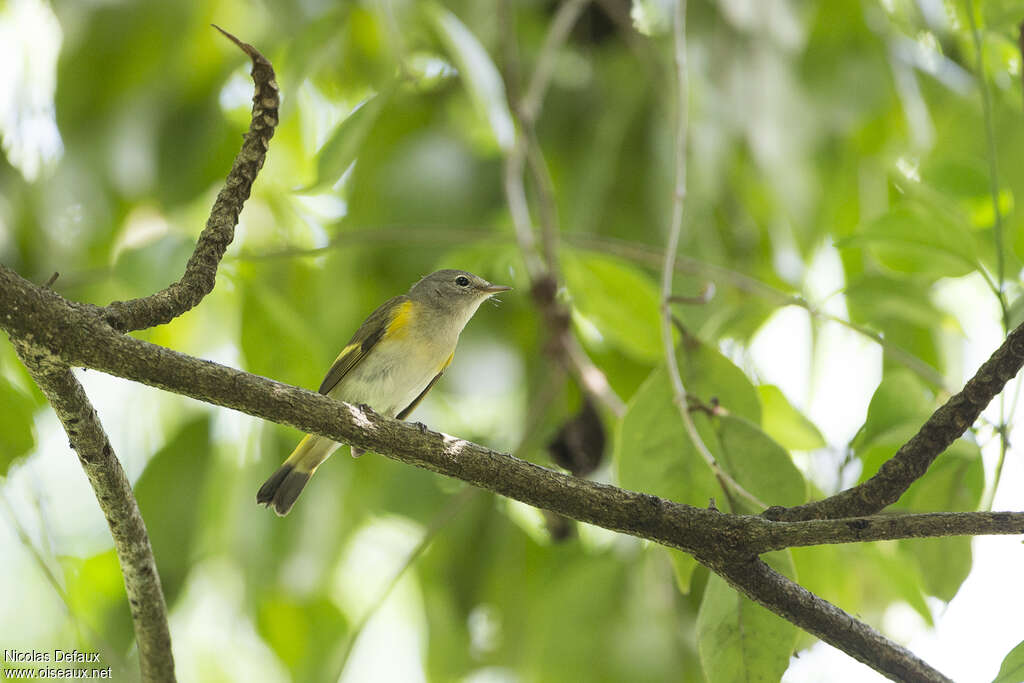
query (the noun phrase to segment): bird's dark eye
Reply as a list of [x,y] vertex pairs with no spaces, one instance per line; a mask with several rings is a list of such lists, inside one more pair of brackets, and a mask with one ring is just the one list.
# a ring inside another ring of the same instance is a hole
[[470,279],[464,276],[460,276],[456,278],[455,283],[460,286],[465,287],[470,284]]

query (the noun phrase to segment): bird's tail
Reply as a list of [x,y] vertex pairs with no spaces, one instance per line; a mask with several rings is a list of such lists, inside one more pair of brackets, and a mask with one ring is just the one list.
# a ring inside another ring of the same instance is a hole
[[306,435],[278,470],[262,485],[257,494],[257,502],[273,508],[280,517],[287,514],[318,466],[340,445],[329,439],[313,435]]

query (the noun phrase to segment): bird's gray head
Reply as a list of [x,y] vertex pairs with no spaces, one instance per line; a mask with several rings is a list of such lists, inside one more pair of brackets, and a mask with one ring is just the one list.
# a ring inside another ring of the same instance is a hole
[[447,312],[464,324],[475,312],[481,303],[495,294],[510,290],[507,286],[495,285],[480,277],[466,271],[451,269],[437,271],[423,278],[410,289],[408,296],[415,301],[429,304],[433,307]]

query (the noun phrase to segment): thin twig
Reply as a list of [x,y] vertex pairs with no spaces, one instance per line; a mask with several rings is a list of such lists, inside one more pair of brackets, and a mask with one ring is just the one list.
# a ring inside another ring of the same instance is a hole
[[541,230],[541,239],[542,253],[549,276],[557,281],[561,279],[561,270],[558,255],[559,236],[561,231],[553,182],[533,125],[524,124],[524,133],[527,137],[527,165],[536,188]]
[[[989,169],[989,187],[993,213],[993,233],[997,264],[995,294],[1001,310],[1001,319],[1004,335],[1010,332],[1009,308],[1005,292],[1005,266],[1003,222],[999,202],[998,158],[992,110],[991,95],[985,71],[983,39],[976,19],[973,0],[965,0],[967,14],[975,50],[977,75],[980,89],[987,150],[987,158]],[[1009,435],[1013,414],[1007,415],[1005,396],[1002,392],[999,397],[999,424],[997,432],[1000,440],[1000,452],[989,493],[987,505],[991,505],[1000,481],[1007,452],[1009,448]]]
[[569,34],[589,0],[566,0],[560,6],[551,22],[534,69],[518,111],[521,118],[531,125],[537,120],[553,73],[558,51],[564,44]]
[[[378,611],[404,574],[408,571],[429,547],[438,534],[457,516],[476,495],[481,493],[481,489],[466,487],[455,496],[449,500],[428,526],[417,545],[411,550],[402,566],[396,571],[391,580],[362,615],[348,637],[341,655],[336,680],[341,678],[352,650],[361,633],[372,616]],[[556,373],[546,373],[546,384],[527,417],[523,435],[517,448],[513,451],[514,457],[519,457],[528,444],[544,416],[551,401],[565,377]]]
[[[506,158],[504,168],[504,189],[518,245],[531,281],[531,292],[549,327],[559,357],[587,392],[614,414],[621,417],[625,412],[625,404],[612,388],[604,374],[590,359],[568,327],[569,314],[555,296],[558,286],[556,250],[558,229],[552,208],[554,204],[539,147],[531,153],[532,125],[542,106],[557,53],[588,0],[569,0],[560,6],[551,24],[522,104],[512,102],[512,113],[519,127],[515,141]],[[533,156],[531,168],[542,192],[542,201],[551,205],[545,205],[544,257],[538,248],[524,183],[524,170],[527,160]],[[505,52],[514,58],[514,52],[509,45]],[[514,60],[513,72],[518,73],[518,60]]]
[[675,405],[693,446],[715,474],[721,483],[762,510],[768,506],[743,487],[721,468],[699,434],[690,412],[677,361],[669,299],[672,295],[672,284],[675,267],[675,258],[681,236],[686,187],[686,153],[688,89],[687,76],[685,26],[686,0],[677,0],[674,21],[674,57],[676,69],[677,100],[675,154],[675,180],[672,204],[673,208],[661,280],[661,330],[664,353]]
[[1005,265],[1003,225],[999,201],[999,194],[997,152],[992,114],[991,97],[985,72],[982,36],[976,21],[973,0],[965,0],[966,8],[977,59],[976,68],[980,88],[988,156],[990,192],[994,215],[993,229],[997,263],[996,282],[996,293],[1001,309],[1004,334],[1009,332],[1009,312],[1004,290],[1005,280]]
[[374,616],[390,595],[401,579],[430,546],[439,533],[460,513],[472,499],[481,493],[480,489],[467,487],[446,502],[445,506],[434,518],[424,532],[416,546],[409,552],[404,561],[352,628],[341,654],[336,676],[332,680],[340,680],[344,672],[354,646],[370,619]]

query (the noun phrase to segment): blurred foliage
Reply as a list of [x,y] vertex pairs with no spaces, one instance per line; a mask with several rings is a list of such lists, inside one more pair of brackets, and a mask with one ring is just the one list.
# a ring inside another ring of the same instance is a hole
[[[580,390],[553,368],[542,321],[533,308],[502,191],[503,157],[515,137],[511,112],[538,60],[557,3],[544,1],[179,2],[89,3],[22,0],[0,4],[0,22],[28,36],[39,16],[56,22],[57,72],[13,84],[12,116],[0,117],[6,156],[0,158],[0,261],[38,283],[59,271],[54,288],[69,298],[102,304],[151,292],[179,276],[248,120],[251,92],[242,55],[207,25],[213,21],[255,45],[274,62],[283,94],[281,123],[212,293],[197,310],[139,337],[291,383],[314,388],[342,344],[370,309],[438,267],[462,267],[517,288],[469,324],[452,368],[414,417],[434,427],[551,465],[545,446],[581,407]],[[1024,319],[1019,283],[1024,244],[1024,166],[1008,160],[1024,143],[1016,27],[1024,12],[1019,0],[976,2],[982,53],[977,52],[964,4],[861,0],[815,3],[722,1],[689,4],[689,179],[682,252],[693,260],[675,278],[675,293],[690,297],[711,280],[717,292],[707,305],[675,305],[683,382],[705,409],[694,413],[698,431],[722,468],[765,504],[793,505],[871,475],[945,398],[945,392],[886,354],[866,415],[847,411],[841,385],[822,396],[858,433],[851,439],[812,421],[823,412],[753,360],[758,335],[795,296],[825,307],[923,362],[954,387],[961,382],[964,331],[936,293],[952,279],[1005,289],[1009,320]],[[585,527],[556,545],[535,510],[480,494],[442,526],[384,604],[400,603],[419,634],[403,656],[385,655],[368,631],[398,628],[381,613],[361,632],[360,623],[435,515],[447,509],[460,485],[380,458],[336,458],[325,465],[289,518],[277,519],[254,505],[255,489],[298,439],[294,431],[161,394],[157,421],[128,402],[100,410],[133,479],[166,591],[181,670],[230,678],[219,644],[226,643],[268,680],[356,680],[360,651],[421,666],[427,680],[777,680],[809,637],[735,593],[686,555]],[[574,332],[629,407],[622,418],[600,412],[614,445],[595,478],[697,506],[749,512],[750,502],[725,493],[681,426],[662,359],[657,271],[671,208],[674,82],[665,2],[610,0],[590,5],[553,59],[552,84],[535,128],[555,188],[564,286]],[[0,477],[13,493],[34,479],[65,482],[40,509],[34,533],[63,568],[68,613],[91,628],[77,637],[115,662],[132,654],[128,610],[110,541],[75,542],[73,522],[53,512],[65,505],[89,511],[90,539],[105,539],[102,521],[73,457],[43,458],[67,440],[37,433],[46,408],[6,342],[0,345]],[[934,598],[950,601],[971,569],[970,540],[958,538],[796,549],[770,557],[774,567],[876,626],[893,603],[907,603],[931,624]],[[977,435],[969,432],[893,508],[903,511],[974,510],[987,486]],[[0,640],[24,649],[70,646],[65,618],[45,612],[32,628],[4,627]],[[52,113],[64,154],[49,161],[23,120]],[[845,363],[830,353],[824,320],[810,315],[810,365]],[[0,585],[12,592],[35,564],[9,565]],[[222,612],[242,624],[217,634],[201,626]],[[38,151],[42,174],[32,175],[14,144]],[[0,49],[7,62],[32,50],[27,39]],[[985,117],[977,64],[983,63],[991,116]],[[999,680],[1011,680],[1021,661],[1018,645]],[[0,609],[3,624],[28,619]],[[824,286],[820,264],[834,263]]]

